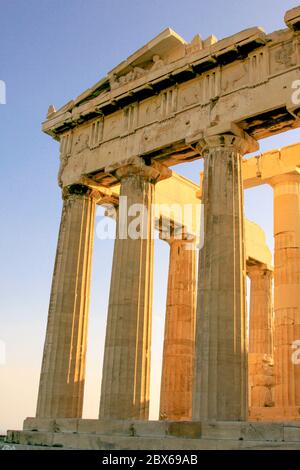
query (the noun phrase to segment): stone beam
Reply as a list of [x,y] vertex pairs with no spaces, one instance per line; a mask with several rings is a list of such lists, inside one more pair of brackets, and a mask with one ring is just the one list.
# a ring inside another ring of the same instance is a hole
[[284,19],[287,26],[291,29],[295,31],[298,31],[300,28],[300,7],[298,6],[286,12]]
[[151,41],[138,54],[115,69],[96,85],[57,111],[52,106],[43,125],[43,130],[61,142],[61,157],[60,184],[65,185],[77,183],[80,177],[97,173],[99,180],[107,186],[114,183],[113,176],[105,173],[105,166],[117,163],[121,159],[142,155],[146,158],[158,159],[168,166],[201,157],[201,152],[196,148],[196,144],[207,129],[212,128],[227,120],[230,109],[230,119],[257,140],[299,126],[300,104],[292,103],[293,83],[300,78],[300,38],[298,32],[299,13],[297,9],[285,17],[289,28],[266,35],[260,28],[251,28],[219,41],[212,38],[203,42],[199,36],[189,45],[170,30],[156,42]]
[[272,254],[266,242],[266,237],[264,232],[262,228],[257,224],[247,219],[245,221],[245,234],[246,256],[247,264],[258,263],[266,266],[266,269],[271,269],[272,263]]
[[273,177],[292,173],[296,174],[300,172],[300,143],[296,143],[276,150],[272,150],[256,156],[244,160],[242,167],[244,188],[246,189],[264,184],[268,184]]

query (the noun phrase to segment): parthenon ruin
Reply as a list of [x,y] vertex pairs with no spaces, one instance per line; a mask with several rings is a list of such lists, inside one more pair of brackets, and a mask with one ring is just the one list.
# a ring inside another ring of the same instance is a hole
[[[300,448],[300,143],[262,154],[258,153],[260,139],[300,126],[300,100],[295,100],[295,90],[300,87],[300,6],[285,14],[286,29],[266,34],[262,28],[254,27],[220,40],[213,36],[203,39],[197,34],[189,44],[169,27],[116,67],[95,85],[59,109],[50,106],[42,130],[60,143],[60,164],[58,181],[62,190],[63,206],[52,286],[36,416],[25,420],[23,431],[9,431],[8,439],[12,442],[60,445],[71,448],[168,449]],[[85,373],[91,266],[96,204],[115,210],[117,225],[110,290],[99,414],[94,420],[82,419]],[[159,421],[149,421],[149,406],[153,253],[154,228],[170,247]],[[244,190],[264,184],[271,185],[274,193],[274,261],[261,227],[244,218]],[[203,158],[204,170],[197,185],[174,172],[173,166]],[[120,198],[126,198],[128,208],[138,204],[143,209],[137,237],[127,236],[136,214],[133,210],[123,217]],[[191,205],[193,209],[187,220],[165,210],[167,204]],[[249,313],[246,304],[246,275],[250,278]],[[160,209],[153,214],[154,201]]]

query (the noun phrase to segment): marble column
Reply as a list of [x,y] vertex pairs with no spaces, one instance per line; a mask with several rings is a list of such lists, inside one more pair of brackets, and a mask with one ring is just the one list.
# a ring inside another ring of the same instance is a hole
[[249,338],[249,353],[248,357],[249,377],[249,400],[250,410],[254,408],[269,407],[274,406],[273,390],[274,386],[273,353],[273,271],[260,264],[251,265],[246,267],[251,281],[250,294],[250,315]]
[[[133,162],[115,170],[114,175],[121,181],[120,202],[117,219],[117,230],[114,251],[105,345],[99,418],[104,419],[133,419],[142,420],[148,418],[149,410],[150,367],[152,299],[153,241],[152,233],[153,223],[151,215],[151,209],[154,193],[154,185],[162,175],[158,167],[147,166],[140,157]],[[140,214],[140,223],[136,224],[135,219]],[[127,210],[123,207],[123,203],[127,203]],[[136,234],[135,228],[139,229]]]
[[192,389],[194,365],[195,326],[196,262],[195,258],[196,252],[194,239],[177,239],[172,235],[168,240],[170,247],[169,270],[167,298],[164,341],[162,375],[160,401],[160,419],[171,420],[190,420],[192,416]]
[[93,245],[95,208],[97,193],[82,185],[75,185],[63,190],[63,206],[52,285],[46,335],[39,388],[37,410],[37,417],[46,418],[78,418],[82,416],[85,375],[86,344],[87,332],[92,251]]
[[300,312],[300,174],[287,174],[272,178],[270,182],[274,190],[274,228],[275,246],[274,269],[274,309],[275,313],[274,328],[274,354],[275,376],[276,383],[275,388],[275,405],[282,410],[282,418],[291,419],[300,419]]
[[253,141],[247,135],[243,138],[228,134],[207,137],[204,142],[204,177],[202,202],[204,206],[204,245],[199,254],[198,298],[197,302],[195,372],[193,400],[193,420],[237,421],[246,419],[248,414],[247,371],[247,330],[245,300],[245,252],[244,229],[243,192],[241,170],[242,155],[250,150]]

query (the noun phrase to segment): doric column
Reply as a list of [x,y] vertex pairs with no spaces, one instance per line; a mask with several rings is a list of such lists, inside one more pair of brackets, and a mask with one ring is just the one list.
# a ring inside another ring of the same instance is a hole
[[190,420],[192,416],[192,390],[194,359],[195,327],[195,300],[196,286],[195,239],[177,239],[173,236],[167,240],[170,245],[169,272],[167,298],[164,341],[160,405],[160,419],[173,420]]
[[[151,208],[154,192],[154,184],[161,176],[163,167],[158,165],[154,167],[147,166],[140,157],[112,172],[121,181],[120,198],[120,205],[127,201],[127,210],[119,207],[117,219],[117,230],[114,251],[106,334],[100,407],[100,418],[107,419],[147,419],[149,410],[150,360],[151,336],[153,246]],[[139,224],[133,221],[140,215]],[[133,230],[138,227],[138,234]]]
[[247,266],[247,271],[251,281],[250,296],[250,316],[249,339],[249,353],[248,357],[249,377],[249,390],[250,394],[249,399],[250,410],[254,408],[269,407],[274,406],[273,388],[274,384],[273,357],[273,291],[272,287],[273,277],[273,271],[264,265],[256,264],[251,266]]
[[37,417],[60,418],[72,418],[81,417],[82,413],[85,375],[85,364],[91,266],[91,261],[94,233],[95,198],[97,194],[85,186],[81,185],[75,185],[63,190],[63,206],[52,285],[46,336],[40,380],[37,409]]
[[272,178],[270,182],[274,190],[274,228],[275,246],[274,269],[274,309],[275,313],[274,328],[274,360],[276,385],[275,386],[275,406],[283,409],[283,417],[290,419],[299,419],[300,395],[300,365],[294,356],[298,348],[299,351],[300,329],[300,174],[287,174]]
[[196,361],[193,400],[193,420],[245,420],[248,412],[247,393],[247,334],[245,299],[245,254],[244,229],[243,190],[241,172],[242,155],[250,150],[253,140],[244,134],[244,138],[228,134],[206,137],[204,144],[204,177],[202,202],[204,206],[204,246],[200,251],[199,262],[198,295],[196,325]]

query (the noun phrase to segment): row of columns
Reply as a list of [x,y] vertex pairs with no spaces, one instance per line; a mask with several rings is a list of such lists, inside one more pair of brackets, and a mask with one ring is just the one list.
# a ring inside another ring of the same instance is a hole
[[[249,150],[249,138],[230,134],[208,137],[201,143],[205,156],[203,196],[204,210],[204,245],[199,255],[197,317],[195,322],[195,252],[192,239],[170,239],[170,257],[161,392],[160,419],[231,420],[246,420],[248,416],[248,339],[245,291],[246,270],[244,236],[243,192],[241,169],[242,156]],[[120,196],[127,196],[128,205],[140,203],[145,209],[140,228],[141,238],[123,237],[132,220],[128,214],[125,226],[118,220],[114,252],[106,336],[99,418],[104,419],[148,419],[149,408],[153,243],[151,210],[155,183],[166,176],[166,169],[159,165],[149,166],[141,158],[113,171],[121,184]],[[64,191],[64,203],[53,279],[37,409],[37,417],[80,417],[82,413],[84,386],[88,306],[95,205],[99,200],[99,194],[82,185],[74,185]],[[275,317],[274,332],[275,404],[283,407],[300,405],[300,374],[289,360],[291,342],[300,337],[300,275],[299,271],[300,225],[300,177],[296,176],[287,182],[283,179],[273,182],[275,195]],[[271,273],[261,269],[256,273],[251,268],[251,306],[249,363],[251,404],[271,404],[273,398],[267,394],[271,386],[266,377],[273,374],[263,366],[265,360],[272,369],[272,328]]]

